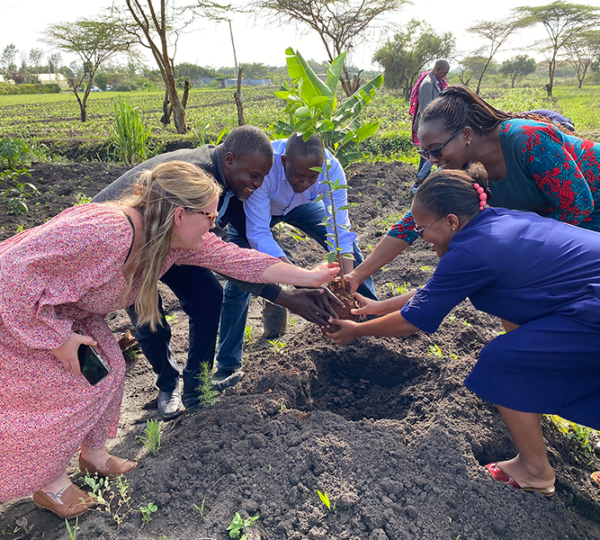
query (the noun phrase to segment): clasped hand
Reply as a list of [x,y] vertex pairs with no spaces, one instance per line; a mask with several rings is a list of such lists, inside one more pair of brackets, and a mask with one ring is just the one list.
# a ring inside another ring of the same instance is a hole
[[77,375],[81,375],[81,371],[78,356],[78,349],[81,344],[92,346],[96,346],[96,341],[91,336],[87,336],[72,332],[67,341],[57,348],[51,349],[52,353],[61,361],[65,369],[73,371]]
[[[352,321],[332,318],[328,321],[332,325],[336,325],[340,328],[337,332],[325,333],[330,338],[337,344],[342,344],[347,343],[359,337],[359,323]],[[355,292],[354,297],[359,301],[359,308],[350,310],[353,315],[379,315],[379,306],[380,302],[365,297]]]

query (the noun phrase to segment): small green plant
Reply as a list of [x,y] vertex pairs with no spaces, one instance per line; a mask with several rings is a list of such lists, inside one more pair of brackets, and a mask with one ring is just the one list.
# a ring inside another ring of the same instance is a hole
[[115,479],[115,488],[111,485],[110,480],[106,477],[90,476],[89,474],[84,477],[84,483],[91,487],[93,495],[96,496],[97,506],[109,513],[117,524],[118,528],[132,510],[130,507],[131,495],[131,489],[126,478],[122,475]]
[[150,502],[145,506],[141,506],[139,509],[142,515],[142,527],[148,523],[150,523],[152,519],[152,513],[155,513],[157,511],[157,507],[154,503]]
[[[2,192],[4,200],[7,202],[8,213],[18,215],[23,214],[27,214],[29,210],[26,199],[34,195],[40,194],[35,186],[28,182],[18,182],[12,187],[8,187]],[[19,176],[24,175],[30,176],[30,172],[26,169],[0,173],[0,184],[6,180],[16,180]]]
[[456,354],[452,353],[451,349],[450,348],[449,346],[449,356],[454,359],[457,359],[458,358]]
[[397,294],[402,295],[407,293],[409,287],[411,286],[410,283],[403,282],[403,284],[398,286],[394,285],[391,281],[387,285],[390,290],[393,294]]
[[297,323],[297,319],[296,319],[293,317],[291,317],[288,324],[290,325],[288,326],[293,326]]
[[320,499],[325,506],[328,510],[329,512],[333,512],[335,509],[335,505],[332,506],[329,498],[326,492],[322,492],[319,490],[317,490],[318,495]]
[[281,243],[284,234],[289,236],[295,240],[296,242],[300,242],[304,240],[302,232],[290,225],[282,221],[281,221],[273,226],[273,230],[276,234],[278,241]]
[[454,316],[450,316],[449,319],[451,323],[454,323],[456,319],[456,317]]
[[113,150],[113,155],[129,167],[146,159],[148,140],[151,130],[144,127],[143,116],[140,109],[131,105],[129,100],[119,100],[115,105],[115,122],[113,126],[110,146]]
[[566,420],[557,415],[545,415],[567,439],[576,441],[579,445],[579,450],[581,453],[593,455],[595,440],[600,440],[600,432],[593,429]]
[[83,193],[76,193],[74,197],[76,202],[74,206],[82,205],[84,204],[88,204],[91,202],[92,198],[87,196]]
[[191,128],[191,129],[198,141],[197,146],[202,147],[200,146],[205,146],[207,143],[207,139],[206,137],[207,131],[210,126],[210,124],[201,124],[199,130],[199,134],[195,129]]
[[465,319],[464,321],[463,319],[463,324],[468,327],[471,326],[469,322]]
[[273,351],[278,354],[283,354],[287,352],[287,344],[281,341],[275,340],[269,340],[270,348]]
[[430,266],[422,266],[421,265],[420,270],[426,272],[430,270]]
[[443,358],[443,354],[440,348],[437,344],[433,344],[429,346],[430,355],[432,355],[436,356],[440,358]]
[[249,527],[260,517],[258,516],[250,517],[244,521],[241,517],[237,511],[231,523],[226,530],[229,531],[229,537],[235,539],[246,540],[249,534],[243,530],[250,528]]
[[78,516],[75,521],[75,526],[74,524],[73,530],[71,527],[69,523],[68,519],[65,518],[65,522],[66,526],[69,536],[70,540],[76,540],[77,536],[78,520]]
[[22,225],[19,225],[16,232],[19,233],[23,232],[25,229],[25,224],[20,224]]
[[212,380],[212,372],[208,362],[206,362],[201,364],[201,370],[197,377],[199,384],[196,390],[199,395],[199,399],[203,407],[212,407],[219,401],[219,392],[213,387]]
[[200,506],[194,504],[194,506],[198,511],[200,515],[201,518],[203,518],[205,508],[205,504],[206,498],[205,496],[202,501]]
[[167,322],[171,325],[176,325],[178,321],[178,314],[176,313],[171,314],[173,315],[166,315],[165,318]]
[[142,436],[137,436],[153,455],[157,455],[161,445],[161,439],[162,423],[158,420],[148,418],[146,427]]
[[244,344],[248,346],[252,345],[252,326],[248,325],[246,325],[244,331]]

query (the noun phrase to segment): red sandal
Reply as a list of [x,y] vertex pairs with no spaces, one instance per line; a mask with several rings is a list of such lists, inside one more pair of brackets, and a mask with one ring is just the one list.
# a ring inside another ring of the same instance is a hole
[[495,481],[499,481],[517,489],[521,489],[527,492],[539,492],[546,497],[552,497],[555,492],[555,487],[551,486],[544,488],[522,487],[510,476],[499,468],[497,467],[497,463],[492,463],[485,466],[492,476]]

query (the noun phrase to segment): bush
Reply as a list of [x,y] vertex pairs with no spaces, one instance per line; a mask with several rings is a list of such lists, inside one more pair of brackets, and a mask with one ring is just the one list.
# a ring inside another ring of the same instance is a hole
[[60,93],[60,87],[56,84],[23,84],[19,85],[9,85],[0,87],[0,95],[12,95],[35,94],[43,94]]
[[374,135],[362,143],[360,149],[365,152],[369,152],[377,156],[392,158],[397,154],[413,150],[414,146],[408,133],[392,132],[383,135]]
[[133,91],[137,90],[137,84],[133,82],[129,81],[123,81],[116,84],[113,89],[115,91],[126,92]]

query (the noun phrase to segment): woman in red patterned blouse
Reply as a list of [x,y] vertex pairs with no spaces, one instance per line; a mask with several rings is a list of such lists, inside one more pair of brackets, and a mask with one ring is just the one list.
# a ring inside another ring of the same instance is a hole
[[[333,278],[339,269],[322,264],[310,271],[284,263],[276,258],[224,242],[210,232],[214,224],[220,187],[200,169],[186,162],[168,162],[142,174],[135,193],[118,205],[91,204],[70,208],[43,225],[21,233],[0,244],[0,464],[0,502],[34,493],[34,504],[68,518],[81,514],[95,504],[93,498],[73,485],[64,471],[80,447],[80,469],[113,477],[136,468],[134,462],[109,455],[104,448],[105,441],[116,436],[124,385],[125,363],[121,352],[104,318],[108,313],[135,303],[141,321],[155,326],[159,320],[157,279],[174,264],[200,265],[244,281],[288,283],[301,286],[319,286]],[[77,353],[80,344],[93,345],[109,366],[111,373],[93,387],[81,374]]]

